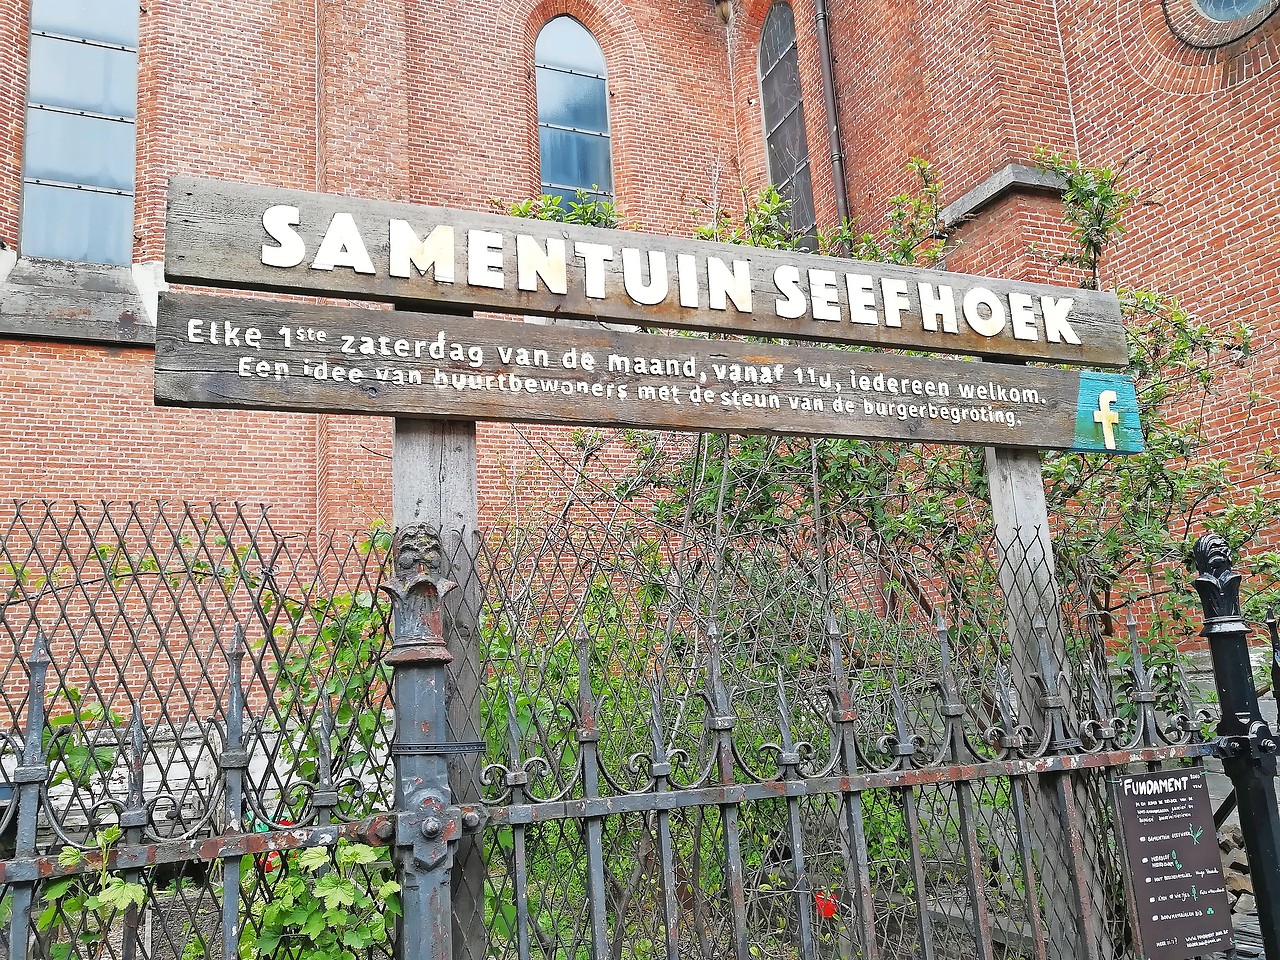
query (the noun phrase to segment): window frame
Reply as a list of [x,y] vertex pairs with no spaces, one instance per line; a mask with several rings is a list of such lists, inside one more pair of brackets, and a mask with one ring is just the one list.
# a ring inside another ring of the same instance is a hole
[[[135,80],[132,116],[39,102],[33,99],[32,51],[37,37],[97,49],[129,54],[134,57],[135,77],[140,67],[139,21],[135,26],[132,45],[36,27],[36,0],[29,8],[27,26],[28,54],[24,93],[17,252],[19,256],[65,263],[83,263],[109,267],[127,267],[133,263],[134,227],[136,215],[138,95]],[[33,113],[78,117],[125,125],[131,128],[134,148],[129,190],[86,183],[30,176],[31,117]],[[52,190],[129,198],[125,237],[117,238],[128,252],[124,260],[87,260],[54,256],[42,252],[30,253],[27,248],[28,187],[40,187]]]
[[[762,22],[760,34],[756,46],[756,67],[766,168],[770,183],[777,187],[780,193],[791,202],[790,212],[794,213],[801,204],[788,192],[802,175],[806,174],[806,195],[801,199],[806,202],[810,218],[808,223],[792,224],[794,230],[812,244],[816,239],[817,216],[812,184],[812,158],[808,143],[802,84],[799,66],[798,38],[795,23],[794,9],[788,0],[778,0],[771,5]],[[786,125],[793,115],[797,116],[804,159],[784,180],[774,166],[771,138]],[[765,81],[790,58],[794,72],[796,99],[771,126],[766,98]],[[764,44],[771,20],[784,6],[790,21],[789,38],[774,61],[766,68],[764,62]]]
[[1183,43],[1195,49],[1212,50],[1228,46],[1249,37],[1280,12],[1280,0],[1265,0],[1254,11],[1226,20],[1218,19],[1208,13],[1202,0],[1161,0],[1161,7],[1168,30]]
[[[545,22],[538,30],[534,44],[534,82],[535,142],[537,143],[540,193],[547,194],[565,193],[572,198],[579,190],[590,198],[613,200],[617,197],[613,154],[612,122],[607,64],[603,48],[591,30],[577,18],[569,14],[558,14]],[[609,182],[606,189],[594,190],[599,184],[576,185],[556,182],[545,177],[546,170],[543,160],[542,133],[544,129],[598,138],[604,142]],[[544,71],[600,81],[604,120],[604,131],[589,130],[543,120],[540,81]],[[578,26],[594,44],[599,54],[601,71],[594,71],[540,62],[537,51],[538,43],[547,29],[559,20],[569,20]]]

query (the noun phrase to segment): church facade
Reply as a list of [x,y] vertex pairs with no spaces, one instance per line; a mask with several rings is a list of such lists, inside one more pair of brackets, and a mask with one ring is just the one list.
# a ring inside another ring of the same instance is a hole
[[[940,6],[834,0],[691,0],[675,5],[626,0],[496,0],[492,4],[349,0],[19,0],[0,12],[0,45],[6,62],[0,104],[0,499],[231,500],[272,503],[283,526],[301,531],[356,527],[389,515],[391,422],[381,418],[155,408],[151,398],[156,295],[163,285],[166,184],[176,174],[490,212],[537,193],[610,199],[642,231],[683,236],[772,182],[792,201],[792,226],[812,234],[851,216],[871,230],[883,225],[888,200],[915,187],[908,160],[925,157],[944,182],[939,225],[954,246],[943,264],[950,270],[1073,286],[1080,280],[1052,256],[1065,245],[1060,180],[1036,166],[1042,150],[1125,171],[1123,183],[1142,190],[1122,241],[1103,258],[1101,284],[1173,293],[1211,328],[1242,322],[1254,328],[1254,350],[1231,375],[1234,390],[1260,394],[1245,424],[1229,409],[1209,416],[1222,455],[1237,459],[1280,440],[1280,347],[1280,207],[1280,0],[968,0]],[[497,498],[516,481],[519,445],[507,426],[487,425],[480,430],[480,483]]]

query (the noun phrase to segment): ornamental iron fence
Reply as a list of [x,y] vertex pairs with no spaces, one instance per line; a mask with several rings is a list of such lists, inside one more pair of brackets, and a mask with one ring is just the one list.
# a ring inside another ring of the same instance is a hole
[[[1115,957],[1134,950],[1110,794],[1118,772],[1200,762],[1213,748],[1199,736],[1207,715],[1180,673],[1177,658],[1144,649],[1138,620],[1116,625],[1070,582],[1053,589],[1041,531],[1001,548],[986,534],[951,550],[924,536],[903,547],[871,524],[801,516],[770,526],[722,523],[714,536],[580,481],[532,523],[495,517],[481,533],[445,544],[423,529],[317,539],[276,525],[265,508],[217,505],[17,504],[2,521],[0,551],[0,856],[10,958],[172,958],[322,955],[320,940],[331,956],[403,956],[450,941],[455,958],[1002,958]],[[397,677],[394,618],[419,603],[419,637],[448,647],[448,689],[406,693]],[[396,772],[427,756],[447,761],[450,805],[411,811]],[[435,914],[387,922],[429,888]],[[409,729],[437,705],[444,727]],[[1026,589],[1012,627],[1010,585]]]

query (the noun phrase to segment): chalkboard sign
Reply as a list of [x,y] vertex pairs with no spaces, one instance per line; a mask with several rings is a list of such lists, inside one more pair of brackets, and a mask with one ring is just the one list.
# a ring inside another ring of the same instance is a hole
[[1230,949],[1234,944],[1231,917],[1209,795],[1202,770],[1186,768],[1125,776],[1117,783],[1116,800],[1122,826],[1144,956],[1150,960],[1185,960]]

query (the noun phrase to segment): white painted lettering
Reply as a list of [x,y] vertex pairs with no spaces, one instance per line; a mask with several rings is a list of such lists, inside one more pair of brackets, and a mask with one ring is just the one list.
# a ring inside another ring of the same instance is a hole
[[296,267],[303,262],[306,254],[305,244],[300,235],[291,228],[300,223],[300,212],[298,208],[290,205],[275,205],[265,211],[262,218],[263,227],[270,236],[279,245],[274,247],[262,245],[261,262],[265,265],[284,268]]
[[908,286],[906,281],[894,278],[885,277],[881,279],[881,288],[883,299],[886,327],[900,328],[902,314],[910,307],[907,295]]
[[311,265],[312,269],[330,271],[340,266],[349,268],[359,274],[374,274],[375,272],[364,242],[351,214],[340,211],[334,215],[322,241],[316,257]]
[[731,267],[718,257],[707,257],[709,300],[710,309],[723,310],[727,309],[727,302],[732,301],[736,310],[741,313],[750,313],[752,309],[752,288],[749,261],[734,260]]
[[[974,331],[985,337],[994,337],[1004,329],[1007,319],[1005,307],[995,293],[983,287],[974,287],[965,294],[963,302],[963,311],[965,320]],[[987,312],[985,316],[980,308],[985,307]]]
[[793,319],[803,316],[807,309],[807,301],[801,289],[799,269],[793,265],[783,264],[776,268],[774,275],[774,286],[784,297],[775,301],[775,312],[780,318]]
[[436,225],[425,239],[420,239],[408,221],[393,218],[389,222],[389,274],[393,277],[407,278],[411,276],[410,265],[416,268],[420,275],[424,276],[431,270],[436,281],[442,283],[453,283],[455,279],[455,228],[449,224]]
[[808,275],[811,303],[811,310],[814,320],[838,322],[841,318],[836,274],[832,271],[817,269],[809,269]]
[[1057,298],[1050,296],[1041,296],[1042,310],[1045,320],[1046,335],[1049,342],[1058,343],[1065,342],[1079,346],[1081,341],[1069,323],[1069,315],[1074,302],[1073,298]]
[[574,249],[575,255],[584,261],[584,290],[587,297],[597,299],[606,298],[605,277],[605,263],[614,260],[614,252],[612,246],[580,241],[575,243]]
[[468,233],[468,285],[500,289],[505,289],[505,277],[503,271],[503,239],[500,233],[472,229]]
[[941,321],[943,331],[954,334],[958,332],[955,300],[952,287],[948,285],[939,285],[935,288],[932,284],[922,282],[918,284],[920,296],[923,327],[926,331],[937,332]]
[[654,305],[664,301],[668,292],[668,280],[666,254],[661,251],[649,251],[647,256],[648,278],[646,282],[641,269],[641,253],[640,249],[623,247],[621,251],[624,288],[629,297],[637,303],[645,305]]
[[516,236],[517,285],[520,290],[537,291],[539,278],[550,292],[563,295],[567,293],[567,263],[566,240],[558,237],[547,237],[545,250],[534,237],[521,234]]
[[680,306],[688,308],[697,308],[699,304],[699,288],[696,259],[692,254],[678,254],[676,258],[679,296]]
[[1014,292],[1009,297],[1011,326],[1015,339],[1033,341],[1038,340],[1038,332],[1035,320],[1032,297],[1028,295]]
[[878,325],[879,320],[875,307],[873,280],[870,276],[857,274],[847,274],[846,278],[851,322],[869,325]]

